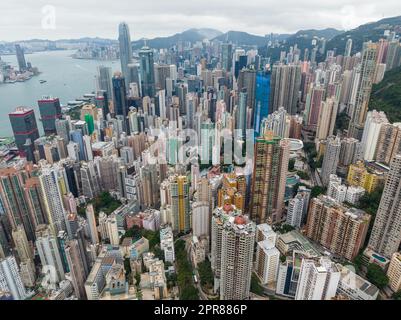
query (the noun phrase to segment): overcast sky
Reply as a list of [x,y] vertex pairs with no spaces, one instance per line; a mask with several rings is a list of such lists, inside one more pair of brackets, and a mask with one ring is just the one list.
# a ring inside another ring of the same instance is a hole
[[117,38],[118,22],[125,21],[129,24],[132,39],[148,38],[170,35],[191,28],[211,27],[222,31],[237,30],[262,35],[272,32],[279,33],[290,33],[301,29],[333,27],[340,29],[351,29],[361,24],[393,16],[401,15],[401,0],[395,0],[67,0],[0,0],[0,41],[22,40],[35,38],[56,40],[64,38],[95,37]]

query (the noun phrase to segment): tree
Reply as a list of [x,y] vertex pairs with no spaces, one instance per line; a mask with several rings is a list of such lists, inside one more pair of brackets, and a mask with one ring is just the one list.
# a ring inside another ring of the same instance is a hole
[[198,270],[200,278],[201,284],[202,286],[209,287],[213,287],[214,280],[214,276],[211,268],[211,264],[210,261],[206,260],[198,264]]
[[250,291],[255,294],[259,295],[263,295],[264,291],[263,287],[260,285],[259,280],[255,273],[253,273],[251,279],[251,286]]
[[368,267],[367,273],[367,277],[369,281],[375,285],[380,289],[382,289],[388,284],[389,280],[389,279],[383,269],[379,266],[377,264],[371,263]]
[[401,290],[399,290],[399,291],[393,294],[392,297],[393,299],[397,300],[401,300]]
[[295,166],[295,159],[290,159],[289,162],[288,169],[289,171],[293,171]]
[[311,198],[314,198],[319,196],[319,195],[324,193],[325,192],[325,188],[324,187],[316,186],[312,188],[311,193]]

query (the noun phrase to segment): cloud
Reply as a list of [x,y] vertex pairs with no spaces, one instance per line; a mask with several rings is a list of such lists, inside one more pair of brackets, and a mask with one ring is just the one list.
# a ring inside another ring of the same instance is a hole
[[[56,39],[95,36],[111,38],[117,38],[118,23],[125,20],[130,26],[132,38],[137,39],[144,37],[151,38],[157,36],[164,36],[179,32],[189,28],[211,27],[222,31],[239,30],[261,35],[273,32],[294,32],[301,29],[334,27],[340,29],[346,29],[353,28],[361,24],[391,16],[401,15],[401,4],[399,0],[341,0],[334,1],[314,0],[250,0],[246,1],[240,0],[133,0],[68,0],[1,0],[0,40],[18,40],[36,38]],[[55,28],[49,28],[43,29],[43,20],[49,17],[41,11],[52,6],[55,10]]]

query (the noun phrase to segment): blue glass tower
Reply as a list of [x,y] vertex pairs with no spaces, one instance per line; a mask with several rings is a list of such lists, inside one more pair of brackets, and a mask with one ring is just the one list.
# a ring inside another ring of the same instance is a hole
[[270,87],[270,82],[271,74],[266,72],[262,71],[257,73],[256,80],[256,90],[255,107],[256,109],[254,115],[254,125],[255,137],[260,136],[261,126],[262,120],[268,116],[269,107]]

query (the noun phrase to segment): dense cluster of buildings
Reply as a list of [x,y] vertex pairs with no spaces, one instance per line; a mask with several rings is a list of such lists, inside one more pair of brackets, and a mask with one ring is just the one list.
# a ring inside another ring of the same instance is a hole
[[[385,72],[397,66],[393,56],[401,47],[395,33],[386,34],[378,43],[366,42],[361,51],[351,56],[352,39],[348,39],[345,52],[341,53],[319,47],[302,52],[296,45],[282,54],[277,62],[258,54],[256,48],[242,48],[230,43],[204,41],[195,43],[178,42],[174,48],[154,50],[146,46],[133,53],[128,24],[122,23],[119,28],[121,71],[112,75],[110,68],[99,66],[97,88],[78,109],[78,117],[65,110],[58,99],[47,95],[38,101],[44,136],[40,137],[34,111],[28,107],[19,107],[9,115],[19,155],[0,164],[0,290],[17,299],[28,299],[40,295],[48,299],[130,300],[135,299],[177,299],[182,294],[170,276],[181,271],[182,252],[176,253],[176,240],[183,241],[193,272],[193,288],[204,291],[197,278],[198,264],[209,263],[214,280],[209,291],[201,295],[240,300],[251,298],[251,278],[255,276],[265,291],[296,300],[346,299],[374,300],[379,296],[379,289],[348,265],[363,251],[366,263],[376,263],[388,273],[390,290],[400,291],[401,193],[401,125],[389,123],[384,112],[367,111],[372,85],[381,81]],[[381,201],[375,218],[358,207],[362,198],[382,190]],[[349,127],[343,130],[336,129],[336,120],[340,113],[349,117]],[[326,194],[315,195],[318,188]]]

